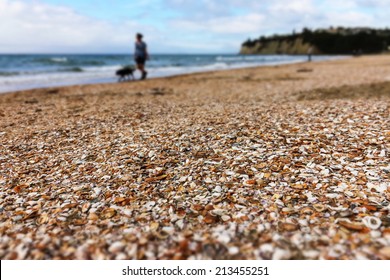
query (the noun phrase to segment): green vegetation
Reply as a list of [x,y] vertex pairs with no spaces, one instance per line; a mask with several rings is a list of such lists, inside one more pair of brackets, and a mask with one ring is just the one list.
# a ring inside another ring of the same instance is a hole
[[253,40],[249,39],[241,45],[240,54],[307,54],[310,48],[313,54],[330,54],[334,55],[339,54],[372,54],[385,52],[389,51],[390,39],[390,29],[353,28],[347,28],[337,27],[339,28],[319,29],[313,31],[304,27],[301,33],[296,33],[285,35],[275,35],[267,37],[263,36],[258,39]]

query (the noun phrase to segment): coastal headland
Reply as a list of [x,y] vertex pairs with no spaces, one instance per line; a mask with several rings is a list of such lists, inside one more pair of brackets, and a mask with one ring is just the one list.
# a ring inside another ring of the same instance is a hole
[[390,56],[378,55],[337,60],[200,73],[125,83],[88,85],[33,90],[0,95],[0,259],[390,259]]
[[311,30],[305,27],[301,32],[289,34],[268,36],[262,36],[257,39],[249,39],[242,44],[240,54],[291,54],[295,55],[300,54],[319,54],[338,55],[342,54],[347,55],[375,54],[388,53],[390,49],[390,29],[378,29],[362,27],[352,28],[336,27],[338,28],[331,27],[326,29],[321,29]]

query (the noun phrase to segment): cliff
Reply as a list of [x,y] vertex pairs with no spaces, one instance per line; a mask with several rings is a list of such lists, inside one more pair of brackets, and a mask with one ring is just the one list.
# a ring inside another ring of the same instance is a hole
[[266,37],[263,36],[258,39],[253,40],[249,39],[243,43],[240,50],[240,54],[307,54],[310,48],[313,54],[329,54],[333,55],[340,54],[349,54],[366,53],[371,54],[384,52],[389,50],[390,38],[390,29],[352,28],[342,28],[340,27],[336,29],[332,28],[326,29],[321,29],[313,31],[305,28],[301,33],[286,35],[277,35]]

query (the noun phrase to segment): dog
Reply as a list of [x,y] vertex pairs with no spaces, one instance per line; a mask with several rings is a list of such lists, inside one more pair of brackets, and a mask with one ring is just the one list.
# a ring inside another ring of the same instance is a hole
[[125,66],[127,67],[123,67],[123,68],[116,71],[116,75],[119,76],[118,82],[120,82],[128,80],[134,80],[134,76],[133,74],[135,70],[135,68],[131,66]]

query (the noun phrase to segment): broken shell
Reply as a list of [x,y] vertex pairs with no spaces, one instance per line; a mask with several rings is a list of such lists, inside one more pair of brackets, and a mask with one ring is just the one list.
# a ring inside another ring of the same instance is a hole
[[221,209],[213,209],[215,210],[211,210],[210,213],[215,216],[223,216],[226,212],[225,210]]
[[286,223],[280,222],[279,225],[279,230],[284,231],[294,231],[299,229],[299,225],[290,223]]
[[231,219],[230,216],[226,215],[222,215],[224,216],[221,216],[221,219],[225,222],[230,220]]
[[41,214],[39,218],[37,220],[37,224],[46,224],[49,220],[48,214],[46,213],[42,213],[44,214]]
[[164,232],[169,235],[173,234],[175,230],[174,227],[163,227],[162,230],[162,232]]
[[157,230],[159,227],[159,223],[155,222],[152,222],[150,225],[150,230],[153,231]]
[[360,231],[364,229],[366,227],[363,224],[359,223],[354,223],[349,221],[343,220],[342,220],[338,222],[338,223],[345,228],[349,229],[350,230],[356,231]]
[[111,208],[106,208],[108,209],[103,210],[100,215],[100,218],[103,219],[107,219],[111,218],[117,214],[115,213],[117,213],[115,209]]
[[376,230],[380,228],[381,224],[381,220],[379,218],[371,216],[367,216],[362,219],[362,220],[364,224],[365,225],[369,228],[373,230]]
[[291,252],[289,250],[279,249],[281,248],[276,248],[273,253],[272,258],[274,260],[287,260],[291,258]]
[[239,248],[237,247],[230,247],[229,246],[228,251],[230,255],[235,255],[239,253]]
[[87,202],[83,204],[82,208],[82,212],[85,213],[90,209],[91,205],[89,202]]
[[324,205],[320,204],[314,204],[313,207],[317,212],[323,212],[326,208]]
[[203,220],[206,224],[209,224],[216,223],[218,220],[217,216],[213,216],[209,214],[206,214],[206,215]]
[[379,251],[380,254],[383,255],[388,261],[390,258],[390,246],[386,246],[388,247],[381,248]]
[[98,220],[99,218],[95,213],[91,213],[88,215],[88,219],[94,221]]
[[179,220],[176,222],[176,226],[177,226],[181,229],[185,228],[184,227],[184,221],[183,220]]
[[117,254],[122,251],[125,246],[126,245],[119,241],[116,242],[115,242],[109,247],[108,251],[114,254]]

